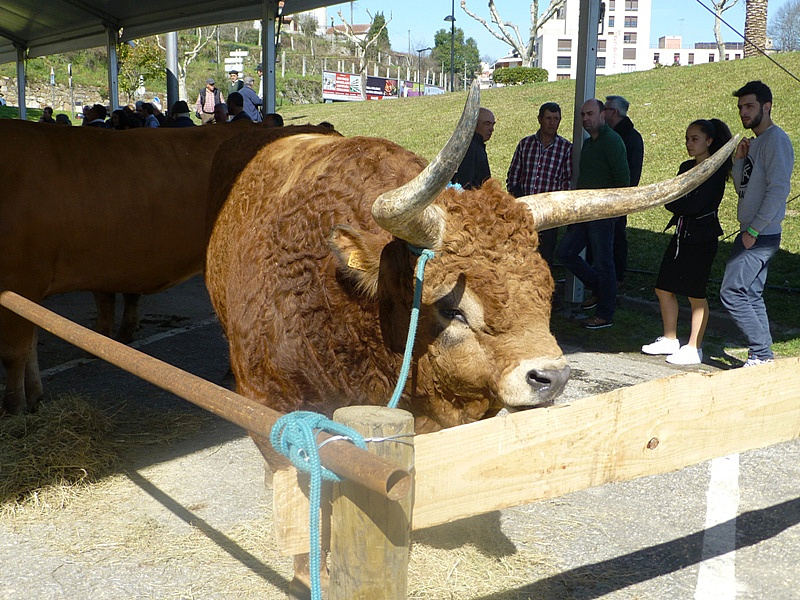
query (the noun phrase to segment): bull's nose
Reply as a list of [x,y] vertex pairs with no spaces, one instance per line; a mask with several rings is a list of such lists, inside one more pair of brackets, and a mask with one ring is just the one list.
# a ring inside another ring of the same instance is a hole
[[538,397],[541,402],[548,402],[553,400],[560,395],[563,390],[570,375],[570,367],[566,366],[561,369],[531,369],[526,375],[526,381],[535,391]]

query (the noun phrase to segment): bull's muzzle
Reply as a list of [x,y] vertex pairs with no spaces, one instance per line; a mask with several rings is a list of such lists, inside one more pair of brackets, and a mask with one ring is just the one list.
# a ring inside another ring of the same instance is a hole
[[559,369],[530,369],[526,375],[526,382],[534,391],[539,400],[538,405],[550,404],[562,393],[571,372],[569,365]]

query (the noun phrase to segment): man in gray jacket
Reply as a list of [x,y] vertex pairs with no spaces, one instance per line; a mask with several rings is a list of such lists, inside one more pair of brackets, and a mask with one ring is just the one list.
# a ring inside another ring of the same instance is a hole
[[772,340],[763,295],[769,263],[779,248],[781,236],[781,223],[784,218],[794,159],[794,152],[788,135],[771,121],[772,94],[770,88],[760,81],[751,81],[732,94],[738,98],[739,115],[744,127],[752,130],[756,137],[743,139],[737,147],[732,174],[739,198],[737,213],[741,231],[734,241],[720,289],[720,299],[748,341],[748,358],[743,366],[750,367],[773,361]]

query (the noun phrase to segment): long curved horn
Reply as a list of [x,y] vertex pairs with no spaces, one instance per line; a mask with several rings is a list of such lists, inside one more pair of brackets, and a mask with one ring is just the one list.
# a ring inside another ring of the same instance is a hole
[[563,191],[542,193],[518,198],[518,201],[526,203],[531,211],[538,231],[571,224],[626,215],[663,205],[685,195],[700,185],[717,170],[732,153],[739,141],[741,135],[737,134],[728,143],[699,165],[673,179],[641,187]]
[[417,177],[400,187],[383,193],[373,202],[372,211],[374,220],[384,229],[399,238],[419,247],[434,247],[441,241],[444,231],[444,217],[439,209],[430,205],[451,179],[458,168],[468,148],[474,134],[480,105],[480,89],[476,79],[471,88],[459,122],[450,139],[439,153]]

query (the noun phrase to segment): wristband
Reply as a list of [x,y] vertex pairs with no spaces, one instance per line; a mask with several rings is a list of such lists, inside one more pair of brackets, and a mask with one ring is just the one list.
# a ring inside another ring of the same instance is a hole
[[759,234],[759,233],[752,228],[753,227],[748,227],[746,230],[746,232],[752,236],[753,238],[757,238]]

